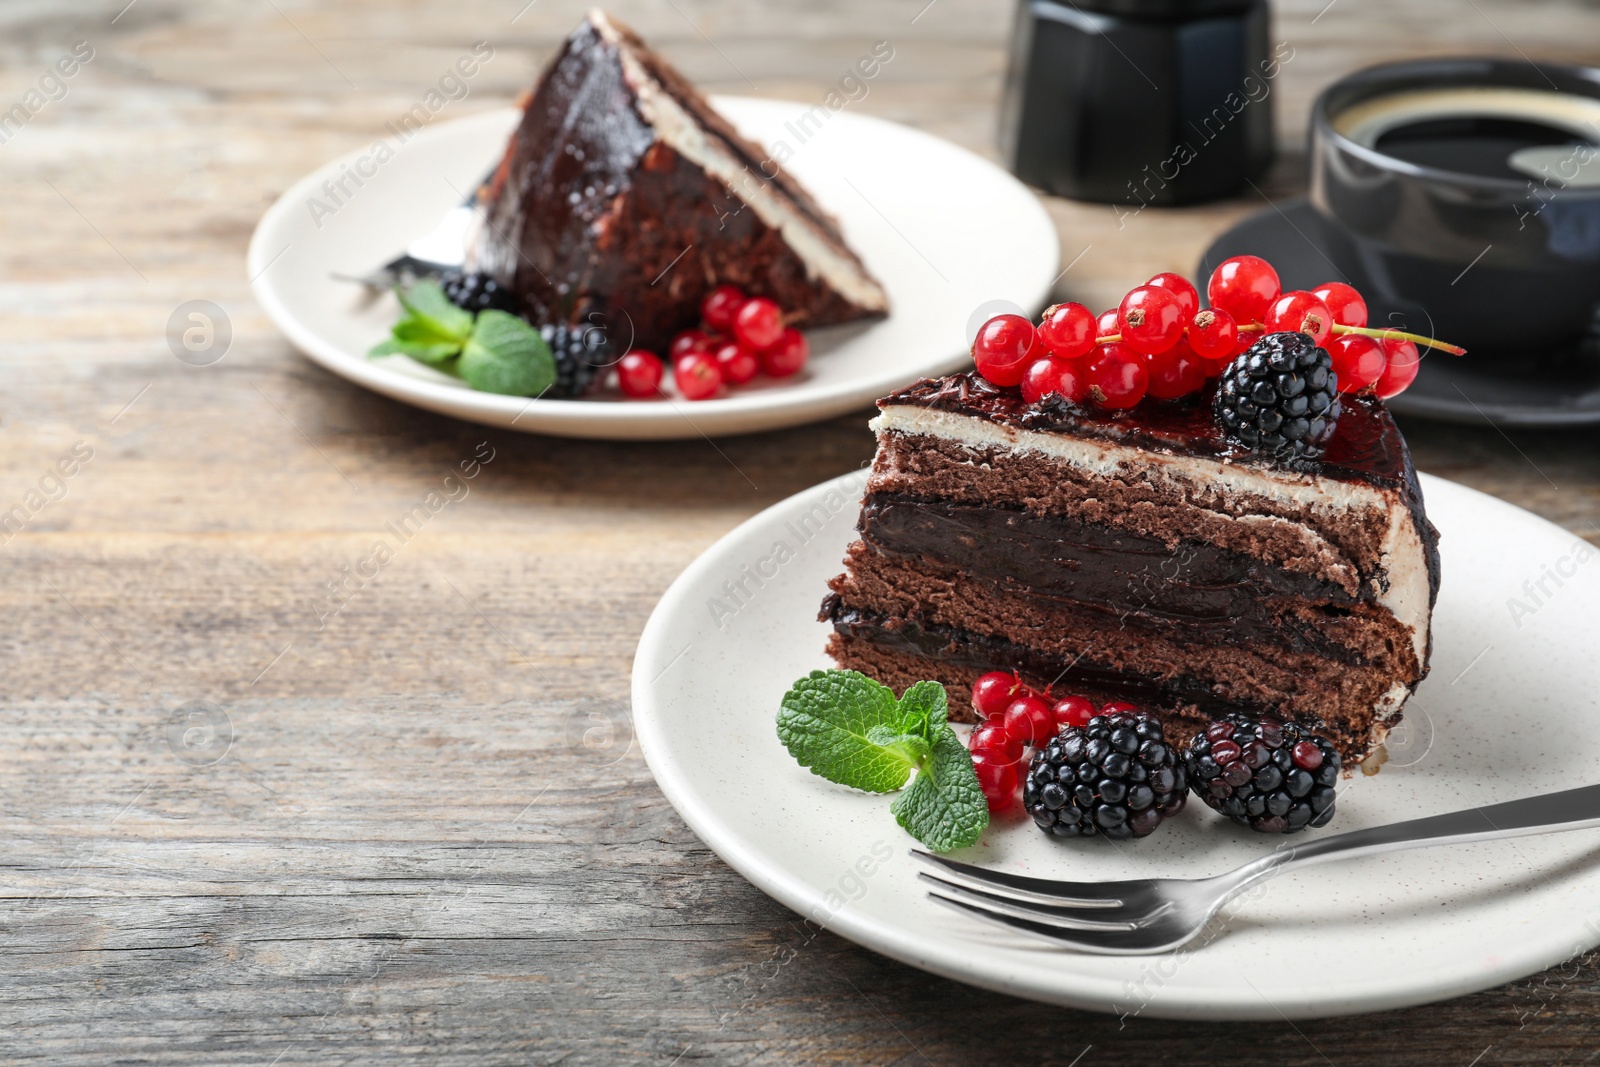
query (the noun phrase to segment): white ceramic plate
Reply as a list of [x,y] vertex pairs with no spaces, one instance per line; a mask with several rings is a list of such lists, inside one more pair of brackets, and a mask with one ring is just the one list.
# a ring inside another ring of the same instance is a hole
[[[458,380],[401,356],[369,361],[363,353],[386,336],[398,310],[391,295],[373,299],[360,286],[332,279],[331,273],[362,275],[382,265],[432,228],[479,180],[502,151],[520,113],[508,108],[425,128],[403,144],[387,137],[393,157],[377,165],[377,148],[367,148],[332,162],[293,185],[265,214],[252,237],[247,265],[257,301],[297,348],[336,374],[390,397],[464,419],[513,429],[578,437],[665,439],[758,431],[824,419],[858,408],[919,377],[942,374],[962,362],[966,321],[978,304],[1004,298],[1031,309],[1042,305],[1058,269],[1058,240],[1050,219],[1034,195],[1003,170],[952,144],[907,127],[841,111],[802,142],[789,126],[811,109],[802,103],[718,97],[713,105],[743,132],[771,148],[785,140],[795,153],[786,166],[841,223],[846,239],[888,291],[892,315],[878,323],[811,331],[813,358],[801,375],[780,381],[761,380],[708,401],[624,401],[618,393],[580,401],[505,397],[473,391]],[[347,195],[323,187],[344,175]],[[356,188],[350,171],[370,174]]]
[[[795,763],[777,740],[774,723],[780,698],[793,680],[826,663],[817,608],[853,534],[864,471],[815,487],[761,513],[712,546],[669,588],[644,630],[633,671],[634,715],[643,750],[662,789],[696,833],[736,870],[787,906],[860,944],[929,971],[1011,994],[1091,1009],[1153,1016],[1258,1019],[1322,1016],[1401,1007],[1489,988],[1560,962],[1600,942],[1600,830],[1422,850],[1326,866],[1276,879],[1241,905],[1209,944],[1160,957],[1115,958],[1078,955],[953,912],[929,900],[914,878],[913,841],[893,822],[887,797],[857,793],[815,777]],[[1600,616],[1600,553],[1582,551],[1574,535],[1503,502],[1438,478],[1424,478],[1430,516],[1442,532],[1444,580],[1435,618],[1433,672],[1406,709],[1407,727],[1390,738],[1391,762],[1377,775],[1342,782],[1332,833],[1600,782],[1600,740],[1594,728],[1600,669],[1593,642]],[[1080,879],[1205,875],[1233,868],[1274,846],[1195,803],[1183,816],[1138,843],[1056,842],[1022,816],[992,826],[961,858],[1037,876]]]

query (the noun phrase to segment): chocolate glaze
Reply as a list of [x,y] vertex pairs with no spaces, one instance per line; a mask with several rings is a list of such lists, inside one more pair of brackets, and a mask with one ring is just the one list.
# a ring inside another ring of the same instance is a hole
[[1090,412],[1052,396],[1038,404],[1027,404],[1018,389],[997,387],[972,370],[938,379],[924,379],[877,402],[879,407],[910,406],[951,412],[1016,428],[1132,447],[1168,455],[1207,459],[1254,468],[1363,484],[1396,494],[1415,522],[1426,559],[1430,586],[1430,606],[1436,599],[1440,578],[1437,531],[1426,518],[1421,490],[1407,445],[1382,401],[1368,396],[1343,396],[1343,413],[1323,458],[1303,463],[1292,472],[1257,454],[1240,448],[1224,438],[1212,415],[1213,382],[1187,403],[1147,399],[1126,413]]
[[695,89],[619,22],[591,15],[570,37],[540,78],[500,168],[482,195],[488,220],[473,256],[475,264],[504,280],[527,304],[532,315],[545,321],[580,321],[598,312],[616,341],[660,350],[677,331],[697,324],[700,300],[716,284],[729,283],[778,301],[791,325],[806,327],[840,323],[883,314],[854,303],[809,272],[779,231],[767,225],[723,185],[671,147],[645,118],[622,60],[625,52],[698,123],[704,135],[746,166],[754,184],[764,184],[835,251],[853,260],[833,219],[783,171],[769,179],[760,167],[767,155],[714,112]]

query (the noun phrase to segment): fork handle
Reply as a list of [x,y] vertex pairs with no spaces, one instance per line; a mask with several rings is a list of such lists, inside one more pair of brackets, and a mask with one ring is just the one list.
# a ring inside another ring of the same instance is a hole
[[1375,827],[1307,841],[1279,854],[1286,857],[1266,868],[1277,870],[1339,858],[1348,858],[1416,847],[1482,841],[1600,826],[1600,784]]

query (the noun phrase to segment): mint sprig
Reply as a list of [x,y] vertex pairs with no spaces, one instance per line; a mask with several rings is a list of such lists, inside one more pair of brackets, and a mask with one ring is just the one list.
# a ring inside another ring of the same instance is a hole
[[518,316],[490,308],[475,315],[451,303],[436,283],[424,280],[407,291],[395,291],[405,313],[391,329],[391,337],[370,349],[368,357],[402,354],[458,376],[474,389],[507,395],[539,396],[556,381],[554,356],[539,332]]
[[927,680],[909,687],[897,701],[889,688],[855,670],[818,670],[794,683],[783,699],[776,723],[779,739],[800,764],[827,780],[869,792],[889,793],[911,784],[890,807],[900,825],[933,851],[947,851],[972,845],[988,824],[988,808],[966,747],[947,722],[947,698],[942,684]]

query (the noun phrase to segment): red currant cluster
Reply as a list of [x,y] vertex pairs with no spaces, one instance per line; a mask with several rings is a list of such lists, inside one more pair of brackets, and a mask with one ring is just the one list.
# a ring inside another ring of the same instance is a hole
[[1043,694],[1022,682],[1017,674],[994,670],[979,677],[973,685],[972,702],[980,721],[970,736],[969,745],[978,779],[992,813],[1006,810],[1016,802],[1026,761],[1026,749],[1043,747],[1065,726],[1085,727],[1093,716],[1137,709],[1128,703],[1114,702],[1098,708],[1088,699],[1077,695],[1054,699],[1047,690]]
[[[776,302],[762,297],[748,297],[733,285],[721,285],[712,290],[701,303],[701,328],[682,331],[671,342],[669,356],[678,392],[689,401],[711,398],[723,388],[746,384],[763,372],[776,379],[800,372],[809,358],[809,343],[800,331],[784,325],[782,311]],[[656,354],[635,349],[619,360],[619,385],[624,394],[631,397],[656,396],[664,375],[663,361]]]
[[1307,333],[1331,354],[1341,393],[1369,390],[1384,398],[1398,394],[1413,382],[1420,365],[1418,343],[1462,355],[1462,349],[1401,331],[1367,329],[1367,306],[1357,291],[1346,283],[1329,282],[1311,291],[1282,292],[1279,277],[1269,263],[1255,256],[1238,256],[1219,264],[1208,282],[1209,307],[1201,309],[1197,288],[1180,274],[1162,272],[1129,292],[1117,307],[1096,316],[1080,303],[1056,304],[1046,310],[1038,326],[1015,314],[999,315],[982,324],[971,353],[979,373],[996,386],[1020,386],[1024,399],[1033,404],[1050,394],[1110,411],[1130,409],[1147,396],[1171,400],[1198,392],[1265,333],[1296,331]]

